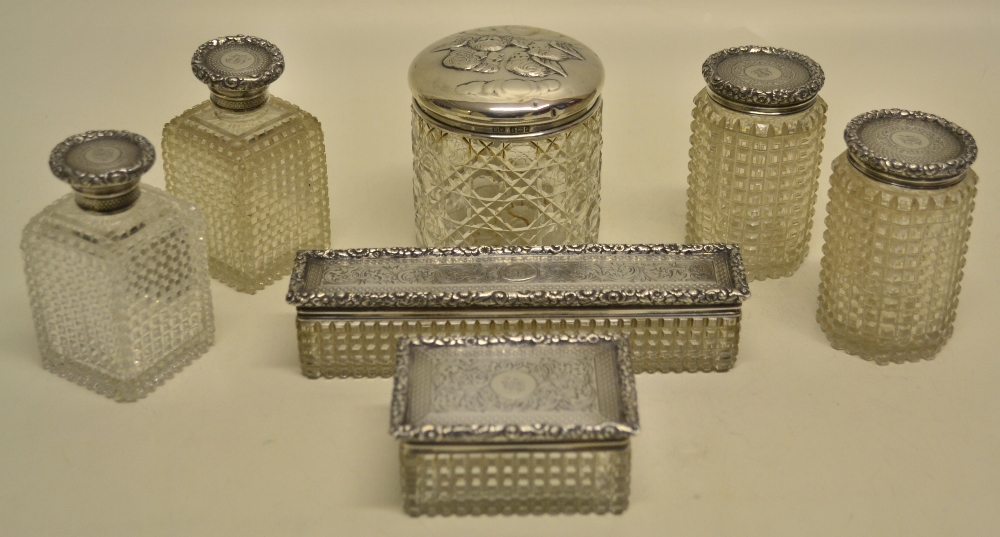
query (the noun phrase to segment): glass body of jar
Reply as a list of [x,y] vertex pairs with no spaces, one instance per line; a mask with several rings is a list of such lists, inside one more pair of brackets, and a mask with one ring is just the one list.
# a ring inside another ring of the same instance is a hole
[[414,104],[412,122],[415,218],[418,242],[427,247],[496,245],[577,244],[597,242],[599,223],[601,151],[601,105],[599,101],[589,113],[579,121],[550,133],[535,133],[523,136],[490,136],[459,132],[431,119]]
[[126,209],[108,214],[85,210],[78,206],[72,193],[59,199],[31,220],[23,231],[22,247],[29,295],[43,365],[48,370],[117,401],[132,401],[142,398],[206,351],[214,340],[214,324],[206,252],[204,222],[193,205],[151,186],[140,185],[138,199]]
[[833,347],[881,364],[911,362],[933,358],[952,335],[978,178],[971,168],[960,182],[941,188],[911,188],[882,182],[865,175],[852,164],[845,153],[834,160],[825,232],[817,319]]
[[317,118],[286,101],[272,96],[261,107],[249,111],[227,110],[208,100],[178,116],[164,127],[162,144],[166,187],[168,191],[197,204],[207,223],[209,265],[212,276],[239,291],[253,293],[290,272],[296,252],[300,249],[327,248],[330,243],[330,221],[327,170],[323,133]]
[[706,88],[695,97],[689,165],[686,240],[691,243],[719,242],[739,244],[749,280],[757,280],[789,276],[795,272],[807,255],[815,204],[827,106],[820,96],[805,110],[783,115],[769,115],[738,111],[724,107],[713,99]]

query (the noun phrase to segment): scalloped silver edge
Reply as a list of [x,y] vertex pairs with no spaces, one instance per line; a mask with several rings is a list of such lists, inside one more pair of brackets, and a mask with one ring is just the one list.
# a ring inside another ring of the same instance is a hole
[[[559,307],[725,305],[738,304],[751,296],[738,244],[590,244],[582,245],[427,248],[373,248],[338,250],[299,250],[291,273],[286,301],[298,307],[359,309],[444,307],[449,308],[484,307]],[[305,289],[305,274],[310,259],[345,259],[390,257],[398,258],[466,256],[518,254],[589,254],[594,253],[625,254],[667,254],[684,255],[704,253],[722,253],[727,255],[733,287],[729,289],[688,289],[671,292],[660,290],[638,289],[632,292],[606,290],[585,294],[571,291],[521,292],[454,292],[398,293],[334,293],[310,292]]]
[[[748,46],[732,47],[719,51],[709,56],[702,65],[702,74],[709,88],[714,92],[724,98],[743,104],[770,107],[781,107],[794,105],[806,102],[816,97],[825,83],[825,75],[820,65],[807,56],[787,49],[773,47],[746,45]],[[810,78],[805,85],[792,89],[777,89],[766,91],[736,85],[724,80],[716,74],[716,67],[724,58],[748,53],[754,54],[759,53],[770,54],[787,58],[802,62],[810,73]]]
[[[390,413],[390,434],[397,439],[409,442],[430,443],[491,443],[608,441],[627,439],[639,431],[638,406],[634,379],[627,340],[619,336],[591,335],[584,336],[486,336],[463,338],[426,338],[400,339],[397,345],[397,359]],[[414,347],[430,347],[485,346],[507,344],[546,345],[575,344],[581,343],[598,344],[604,342],[614,343],[616,350],[615,359],[623,418],[620,422],[607,422],[597,425],[582,425],[567,427],[548,424],[477,424],[413,427],[406,422],[410,361]]]
[[[196,78],[202,82],[211,86],[216,86],[233,91],[247,91],[266,87],[279,78],[285,69],[285,60],[279,48],[265,39],[240,34],[213,39],[199,46],[193,55],[191,61],[192,70]],[[224,76],[214,72],[204,64],[205,55],[210,50],[228,43],[250,44],[258,46],[264,49],[271,55],[272,63],[261,75],[254,77],[238,77]]]
[[[55,176],[75,187],[109,186],[126,184],[137,181],[139,177],[150,169],[155,161],[155,148],[149,140],[138,134],[123,130],[93,130],[80,134],[70,136],[55,146],[50,154],[49,163],[50,169]],[[103,173],[92,173],[76,170],[65,163],[65,156],[70,150],[83,143],[103,138],[111,138],[124,139],[136,144],[140,150],[139,158],[133,166],[111,170]]]
[[[978,153],[978,146],[970,133],[955,123],[936,115],[923,112],[893,108],[874,110],[856,116],[845,126],[844,137],[850,156],[863,165],[876,171],[903,178],[923,180],[948,179],[964,173],[976,160]],[[878,119],[911,117],[920,121],[935,123],[951,132],[960,139],[965,147],[965,152],[958,158],[939,163],[919,164],[910,164],[897,159],[881,157],[864,145],[859,136],[859,130],[865,123]]]

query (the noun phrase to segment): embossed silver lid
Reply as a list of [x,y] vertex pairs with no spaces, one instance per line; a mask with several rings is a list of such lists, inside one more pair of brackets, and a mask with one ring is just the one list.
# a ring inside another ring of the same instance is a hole
[[139,196],[138,184],[142,175],[150,169],[155,160],[155,148],[144,136],[121,130],[95,130],[69,137],[55,147],[50,154],[49,165],[53,174],[70,185],[77,192],[76,201],[81,208],[99,212],[114,212],[129,207]]
[[195,76],[210,87],[212,101],[220,107],[232,110],[248,110],[256,108],[264,104],[268,98],[267,87],[281,76],[285,67],[284,57],[278,48],[266,40],[252,36],[236,35],[213,39],[199,46],[192,57],[191,64]]
[[332,250],[303,250],[297,254],[286,299],[302,311],[391,310],[482,308],[540,308],[729,307],[737,306],[750,295],[738,246],[722,244],[658,244],[650,245],[595,244],[571,246],[444,248],[403,248]]
[[487,135],[505,136],[530,135],[566,127],[584,118],[597,107],[604,79],[604,68],[598,56],[587,46],[572,38],[552,31],[524,26],[502,26],[472,29],[446,37],[432,44],[417,55],[409,68],[409,83],[418,111],[442,124],[458,130]]
[[399,440],[420,443],[492,443],[591,442],[627,440],[639,427],[635,386],[626,340],[617,337],[590,335],[586,336],[543,336],[414,339],[399,341],[390,417],[390,433]]
[[764,114],[787,114],[802,111],[813,104],[825,81],[823,70],[816,62],[804,55],[781,48],[754,46],[743,46],[725,49],[708,56],[702,67],[702,72],[707,84],[710,96],[724,106],[740,111]]
[[872,177],[890,183],[919,188],[939,188],[955,184],[963,179],[966,171],[974,162],[979,151],[972,135],[958,125],[938,116],[922,112],[897,109],[884,109],[864,113],[852,119],[848,124],[844,133],[849,159],[858,169]]

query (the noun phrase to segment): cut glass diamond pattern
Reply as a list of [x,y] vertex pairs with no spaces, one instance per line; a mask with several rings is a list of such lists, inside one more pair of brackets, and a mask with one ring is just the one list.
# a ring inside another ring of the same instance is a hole
[[450,132],[432,124],[414,110],[413,116],[414,193],[418,241],[427,246],[562,244],[597,242],[599,222],[601,149],[601,111],[597,110],[586,120],[568,129],[538,139],[503,141]]

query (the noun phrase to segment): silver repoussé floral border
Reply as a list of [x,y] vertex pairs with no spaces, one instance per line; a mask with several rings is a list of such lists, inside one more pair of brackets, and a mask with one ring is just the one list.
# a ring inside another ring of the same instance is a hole
[[[340,308],[349,309],[503,307],[635,307],[736,305],[749,297],[750,293],[738,244],[590,244],[586,245],[524,246],[445,248],[377,248],[334,250],[302,250],[297,254],[286,297],[287,302],[301,308]],[[350,293],[326,293],[307,289],[306,274],[310,259],[356,259],[511,255],[608,254],[691,255],[708,253],[727,255],[732,288],[677,289],[596,290],[592,292],[554,291],[513,292],[509,291],[464,292]]]

